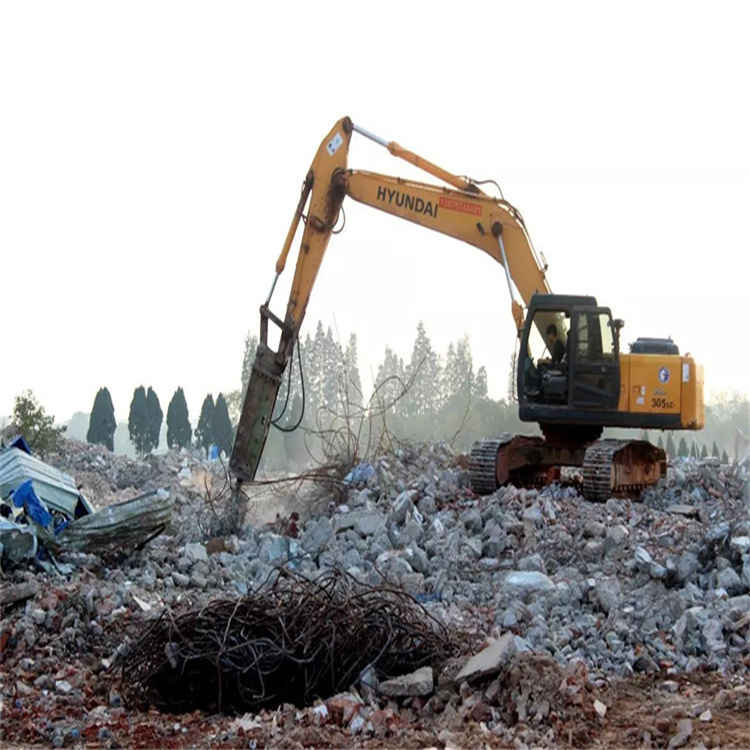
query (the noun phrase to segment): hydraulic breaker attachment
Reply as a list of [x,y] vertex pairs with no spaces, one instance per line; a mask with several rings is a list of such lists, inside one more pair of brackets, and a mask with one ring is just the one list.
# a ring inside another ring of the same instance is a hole
[[281,377],[285,368],[277,363],[276,353],[261,343],[258,348],[247,389],[230,462],[230,470],[239,480],[250,482],[254,479],[270,427],[273,412],[281,382]]
[[[285,370],[294,340],[293,329],[269,310],[266,304],[260,308],[261,318],[260,340],[247,389],[230,461],[230,471],[241,481],[252,482],[255,477],[272,421],[274,408],[281,383],[281,378]],[[267,346],[269,319],[279,326],[282,332],[278,353]]]

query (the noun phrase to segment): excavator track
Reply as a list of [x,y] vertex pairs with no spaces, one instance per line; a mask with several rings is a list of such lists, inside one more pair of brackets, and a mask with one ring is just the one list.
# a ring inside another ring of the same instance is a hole
[[613,458],[616,451],[624,445],[624,441],[600,440],[589,447],[585,453],[583,469],[583,495],[589,500],[595,502],[604,502],[612,495],[613,483],[612,479],[613,471]]
[[666,456],[663,450],[645,441],[605,439],[587,445],[555,445],[536,436],[503,434],[497,437],[474,443],[469,459],[471,489],[478,495],[491,495],[502,485],[510,483],[523,487],[535,487],[559,480],[561,466],[581,466],[583,475],[583,494],[589,501],[603,502],[611,497],[636,496],[645,488],[654,484],[666,474]]
[[586,448],[583,465],[583,495],[591,502],[604,502],[611,497],[635,496],[643,489],[656,483],[661,477],[666,476],[666,456],[664,451],[645,441],[633,441],[608,439],[598,441]]
[[498,453],[502,446],[510,442],[513,436],[509,434],[504,434],[496,438],[478,441],[473,444],[469,460],[470,483],[473,491],[479,495],[488,495],[494,493],[498,488],[496,472]]

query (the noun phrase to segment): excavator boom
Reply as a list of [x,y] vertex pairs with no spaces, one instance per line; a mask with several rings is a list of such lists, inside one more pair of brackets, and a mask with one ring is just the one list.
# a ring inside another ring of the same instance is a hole
[[[340,208],[346,197],[473,245],[489,255],[504,267],[511,300],[511,312],[520,338],[524,326],[523,305],[515,299],[514,287],[525,305],[534,293],[551,293],[545,274],[546,268],[539,263],[519,211],[506,201],[485,195],[469,178],[454,175],[393,142],[388,142],[355,125],[346,117],[337,122],[321,143],[305,179],[301,196],[276,265],[276,274],[266,303],[261,308],[261,331],[260,342],[244,403],[229,469],[241,480],[250,481],[254,478],[270,425],[281,376],[292,353],[329,240],[338,220]],[[355,131],[388,148],[389,152],[448,184],[450,188],[347,168],[348,150]],[[293,240],[303,219],[304,229],[285,317],[281,319],[271,312],[269,305],[278,277],[284,271]],[[278,350],[268,348],[268,320],[281,329]],[[540,327],[547,322],[540,318],[537,323]]]

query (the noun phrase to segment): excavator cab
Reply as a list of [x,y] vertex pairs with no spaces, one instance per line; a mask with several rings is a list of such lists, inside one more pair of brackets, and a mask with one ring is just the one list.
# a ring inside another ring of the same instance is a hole
[[[613,321],[609,308],[599,307],[595,298],[582,296],[537,294],[533,296],[528,311],[521,344],[522,355],[519,361],[517,386],[521,420],[543,423],[601,424],[602,413],[616,409],[620,392],[619,333],[620,321]],[[553,361],[547,338],[551,326],[555,327],[557,337],[565,346],[565,354],[561,361]]]

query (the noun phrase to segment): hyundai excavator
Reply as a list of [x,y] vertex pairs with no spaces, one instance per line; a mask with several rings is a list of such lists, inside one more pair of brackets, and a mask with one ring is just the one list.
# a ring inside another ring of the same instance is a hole
[[[683,356],[671,339],[638,338],[626,354],[621,351],[620,332],[624,324],[593,297],[553,294],[546,277],[547,264],[537,255],[520,212],[504,198],[496,183],[455,175],[391,141],[384,140],[344,117],[339,120],[321,143],[303,183],[301,195],[277,263],[270,293],[260,309],[260,341],[246,392],[229,467],[240,483],[254,480],[270,427],[281,380],[298,338],[313,287],[330,238],[337,225],[344,200],[348,198],[464,242],[490,255],[504,270],[519,341],[516,384],[520,420],[539,423],[542,436],[506,435],[474,443],[469,462],[472,489],[478,494],[490,494],[503,484],[538,485],[559,479],[562,466],[581,468],[584,497],[599,502],[615,495],[635,495],[666,474],[666,452],[644,440],[600,439],[604,427],[671,430],[699,430],[704,426],[703,369],[689,354]],[[351,139],[356,132],[445,184],[437,185],[348,168],[347,160]],[[269,306],[278,279],[284,268],[300,222],[304,227],[285,317],[274,315]],[[269,321],[281,330],[275,351],[268,343]],[[552,358],[552,332],[564,344],[564,355]],[[500,197],[488,194],[482,187],[491,183],[497,187]]]

